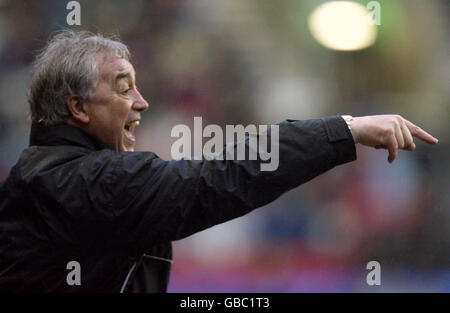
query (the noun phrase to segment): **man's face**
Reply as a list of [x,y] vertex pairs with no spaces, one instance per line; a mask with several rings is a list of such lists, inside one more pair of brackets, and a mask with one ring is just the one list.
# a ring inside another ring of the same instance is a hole
[[134,135],[135,126],[139,125],[141,117],[140,112],[144,111],[148,108],[148,104],[143,98],[137,89],[135,82],[135,71],[133,67],[127,60],[119,57],[105,60],[100,67],[100,75],[98,84],[93,97],[90,101],[86,102],[86,108],[89,119],[86,130],[105,143],[107,146],[116,151],[134,151],[136,139]]

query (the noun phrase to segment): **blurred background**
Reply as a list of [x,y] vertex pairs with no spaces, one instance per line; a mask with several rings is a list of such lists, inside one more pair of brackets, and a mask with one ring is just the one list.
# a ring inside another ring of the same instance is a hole
[[[28,144],[30,122],[26,96],[32,58],[53,32],[65,27],[118,35],[131,49],[139,88],[150,104],[138,132],[139,150],[153,151],[163,158],[170,159],[171,129],[178,124],[193,125],[193,116],[203,116],[203,124],[261,124],[276,123],[286,119],[307,119],[339,114],[363,115],[391,113],[399,114],[421,126],[441,141],[433,147],[418,143],[415,153],[401,152],[395,163],[387,164],[387,151],[357,147],[358,160],[334,169],[244,217],[215,227],[174,243],[174,260],[169,292],[433,292],[450,292],[449,132],[450,68],[449,0],[380,0],[380,25],[359,24],[351,9],[319,11],[318,7],[329,1],[309,0],[237,0],[81,1],[81,26],[67,26],[67,1],[0,1],[0,180],[4,180],[21,152]],[[366,281],[368,261],[378,261],[381,265],[381,286],[368,286]],[[369,1],[351,1],[365,8]]]

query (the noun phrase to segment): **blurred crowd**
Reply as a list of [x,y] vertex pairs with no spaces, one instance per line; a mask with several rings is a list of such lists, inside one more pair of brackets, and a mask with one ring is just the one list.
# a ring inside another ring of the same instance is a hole
[[[251,291],[260,292],[340,291],[450,291],[450,222],[449,171],[450,159],[448,134],[450,87],[450,70],[449,3],[445,0],[381,0],[382,16],[376,43],[363,51],[341,52],[325,49],[312,38],[307,23],[309,12],[325,1],[314,0],[284,1],[254,0],[185,0],[81,1],[81,26],[67,26],[67,1],[0,1],[0,181],[4,180],[23,149],[27,146],[30,125],[27,92],[33,57],[55,31],[67,27],[118,35],[131,50],[139,88],[150,105],[138,130],[138,150],[153,151],[165,159],[170,159],[171,129],[178,124],[193,125],[193,116],[201,116],[204,124],[261,124],[276,123],[286,119],[307,119],[339,114],[363,115],[393,113],[402,115],[440,139],[440,144],[432,147],[418,143],[415,153],[401,152],[393,164],[387,164],[387,152],[357,146],[358,161],[334,169],[244,217],[215,227],[175,243],[173,269],[169,291]],[[366,264],[373,259],[381,264],[382,287],[371,287],[366,284]]]

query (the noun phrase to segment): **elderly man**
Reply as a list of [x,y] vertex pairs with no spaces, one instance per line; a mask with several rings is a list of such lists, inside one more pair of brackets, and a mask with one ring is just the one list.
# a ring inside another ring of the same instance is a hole
[[[0,208],[0,291],[77,292],[166,292],[172,260],[171,242],[243,215],[274,200],[285,192],[336,166],[356,159],[355,143],[389,150],[389,163],[395,160],[398,149],[415,150],[413,136],[432,144],[437,143],[436,139],[400,116],[392,115],[370,116],[354,118],[337,116],[305,121],[286,121],[279,124],[279,167],[273,171],[260,171],[261,160],[163,160],[151,152],[134,152],[135,138],[134,131],[148,105],[137,88],[134,69],[129,59],[129,50],[121,42],[85,32],[65,31],[55,36],[36,59],[29,94],[29,100],[33,120],[29,147],[25,149],[1,189]],[[72,260],[79,264],[79,280],[71,284],[68,274]]]

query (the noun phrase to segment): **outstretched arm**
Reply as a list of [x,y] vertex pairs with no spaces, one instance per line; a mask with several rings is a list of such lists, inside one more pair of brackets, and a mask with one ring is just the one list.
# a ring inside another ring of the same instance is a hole
[[[166,242],[181,239],[210,227],[236,218],[273,201],[283,193],[304,183],[336,166],[356,159],[355,143],[345,121],[339,116],[320,119],[299,121],[286,121],[279,124],[279,161],[275,170],[261,171],[261,165],[265,163],[260,159],[252,160],[247,157],[243,160],[231,160],[225,156],[223,160],[178,160],[166,161],[149,152],[120,153],[116,154],[107,153],[101,156],[109,163],[108,170],[111,181],[105,182],[108,186],[96,185],[96,189],[112,191],[108,198],[112,200],[106,207],[112,208],[113,237],[120,238],[123,246],[141,248],[160,242]],[[248,136],[243,143],[247,152],[252,148]],[[267,135],[273,143],[273,131],[268,131]],[[228,154],[228,149],[224,149],[224,154]]]
[[[88,240],[94,236],[102,236],[127,250],[142,251],[153,244],[181,239],[210,227],[241,216],[274,200],[285,192],[302,184],[336,166],[356,159],[355,142],[374,147],[386,147],[390,153],[390,161],[394,160],[398,148],[414,150],[415,146],[411,138],[415,136],[430,143],[437,143],[435,139],[411,123],[396,116],[370,116],[352,119],[350,130],[342,117],[330,117],[322,119],[299,121],[286,121],[279,124],[279,165],[274,171],[261,171],[262,160],[181,160],[165,161],[150,152],[117,152],[105,150],[82,161],[80,170],[82,174],[67,180],[68,184],[84,186],[79,193],[60,193],[59,203],[74,204],[73,208],[65,207],[78,216],[80,225],[84,224],[82,236]],[[80,210],[77,204],[79,200],[64,197],[86,197],[83,202],[93,205],[87,210]],[[249,151],[249,137],[244,143]]]

